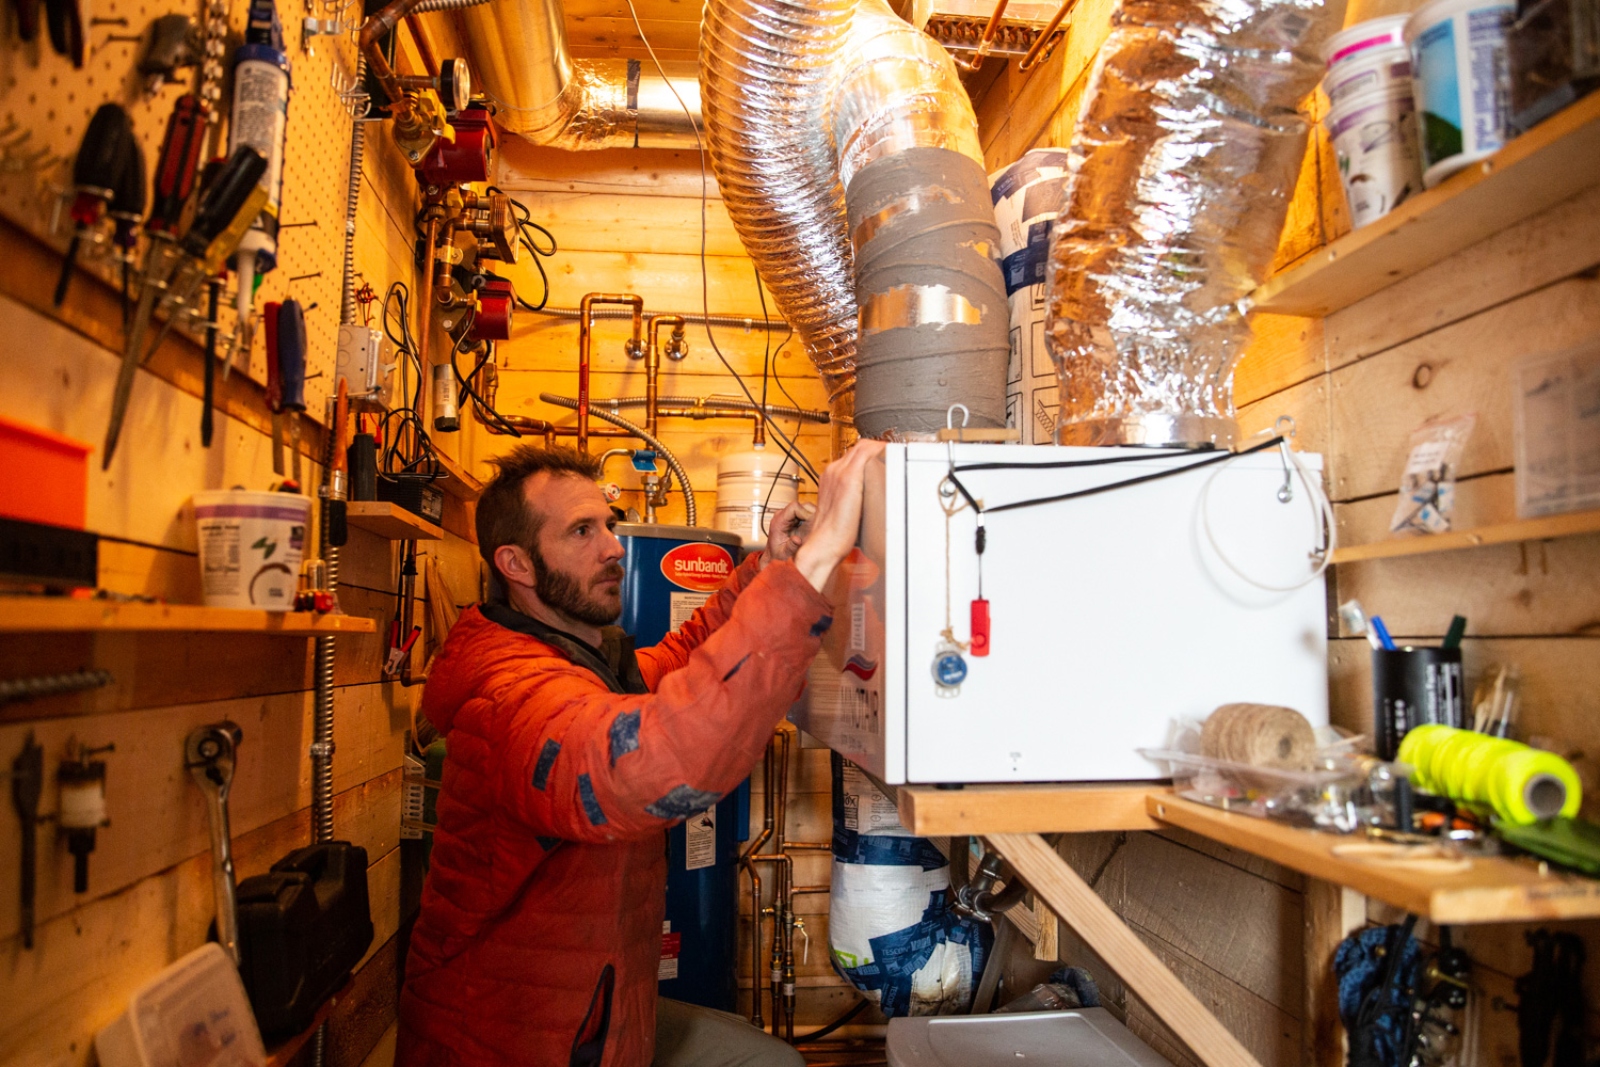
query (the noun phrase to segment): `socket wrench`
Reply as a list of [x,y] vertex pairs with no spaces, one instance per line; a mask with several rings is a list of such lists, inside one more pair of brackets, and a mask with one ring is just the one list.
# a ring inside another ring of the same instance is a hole
[[242,729],[230,720],[199,727],[188,735],[185,745],[185,762],[199,788],[206,797],[213,863],[213,881],[218,941],[237,966],[241,960],[238,938],[234,867],[231,849],[228,804],[235,768],[237,747],[242,741]]

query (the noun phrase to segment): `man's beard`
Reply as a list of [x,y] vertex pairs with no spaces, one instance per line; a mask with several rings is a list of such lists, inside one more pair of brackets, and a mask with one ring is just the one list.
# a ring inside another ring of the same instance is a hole
[[591,626],[604,626],[616,622],[620,615],[620,599],[616,602],[600,598],[589,591],[595,583],[611,580],[620,581],[624,575],[623,567],[616,563],[609,565],[587,588],[574,576],[550,567],[536,549],[529,553],[534,565],[536,595],[544,605],[568,617]]

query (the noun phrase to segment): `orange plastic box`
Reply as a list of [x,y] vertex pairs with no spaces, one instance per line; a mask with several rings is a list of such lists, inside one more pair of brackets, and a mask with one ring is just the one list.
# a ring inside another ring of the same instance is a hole
[[0,516],[27,521],[79,529],[84,529],[86,517],[87,458],[92,446],[55,433],[0,417]]

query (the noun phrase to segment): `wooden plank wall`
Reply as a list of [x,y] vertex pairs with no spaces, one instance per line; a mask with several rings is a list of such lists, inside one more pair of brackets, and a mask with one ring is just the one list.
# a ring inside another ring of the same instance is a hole
[[[618,150],[579,154],[536,148],[513,139],[502,154],[498,184],[530,209],[532,218],[554,234],[559,252],[545,262],[551,307],[576,307],[586,292],[637,293],[651,313],[709,311],[749,318],[753,328],[717,327],[713,335],[728,365],[719,360],[702,326],[688,327],[689,356],[680,363],[663,361],[661,395],[743,397],[730,366],[759,400],[764,362],[768,365],[770,402],[826,411],[828,398],[809,361],[767,298],[773,331],[764,329],[763,293],[709,173],[704,184],[695,152]],[[499,410],[572,425],[573,413],[541,401],[538,394],[577,395],[577,322],[519,311],[511,341],[498,346]],[[797,1024],[801,1032],[833,1018],[854,999],[828,963],[826,941],[827,894],[806,894],[796,904],[806,926],[797,937]],[[750,448],[750,420],[663,420],[661,438],[688,469],[702,526],[713,523],[718,456]],[[789,836],[796,841],[827,842],[831,829],[827,751],[791,749]],[[592,391],[597,398],[638,397],[645,392],[645,368],[622,350],[630,329],[626,320],[601,320],[594,333]],[[514,446],[514,439],[490,434],[475,422],[463,440],[463,455],[479,474],[488,473],[487,459]],[[831,453],[828,426],[780,420],[812,465],[820,469]],[[739,970],[743,1012],[748,1010],[750,974],[748,880],[741,878]],[[811,854],[796,863],[797,885],[827,885],[830,863],[824,854]],[[510,271],[520,294],[538,304],[544,286],[527,258]],[[643,509],[637,474],[615,462],[606,473],[626,490],[620,505]],[[660,520],[682,523],[685,512],[677,486]],[[752,821],[759,831],[761,782],[758,768]],[[763,904],[771,905],[771,868],[763,866]],[[702,276],[702,191],[705,195],[704,276]],[[816,487],[806,481],[801,497],[812,498]],[[642,408],[627,416],[642,423]]]
[[[0,678],[99,666],[116,680],[100,692],[0,707],[0,756],[8,765],[30,731],[45,746],[50,778],[70,736],[95,746],[107,744],[109,827],[100,831],[85,895],[71,891],[71,862],[48,823],[41,830],[36,947],[22,949],[14,879],[21,830],[7,803],[0,834],[7,888],[0,895],[0,1062],[58,1067],[90,1064],[93,1034],[123,1010],[129,994],[164,965],[205,942],[213,910],[205,803],[182,763],[183,738],[196,726],[230,717],[244,729],[230,812],[238,877],[249,877],[309,839],[313,643],[307,640],[231,635],[84,634],[41,638],[8,636],[0,645]],[[197,490],[272,484],[268,415],[261,389],[236,374],[224,389],[212,449],[199,444],[201,356],[187,341],[170,340],[137,378],[121,446],[109,472],[100,473],[100,447],[121,352],[117,299],[110,289],[81,275],[60,313],[48,306],[59,257],[9,222],[0,221],[0,332],[29,341],[0,364],[0,414],[93,444],[87,526],[102,535],[101,585],[115,592],[198,602],[199,587],[190,496]],[[336,677],[335,833],[367,848],[375,940],[333,1018],[327,1063],[354,1066],[384,1052],[381,1040],[395,1018],[404,913],[399,840],[403,738],[418,694],[380,676],[384,638],[362,635],[339,638]],[[357,269],[380,293],[394,279],[409,280],[414,181],[379,126],[370,131],[358,230]],[[394,608],[396,547],[355,529],[342,554],[340,598],[345,611],[375,618],[384,633]],[[474,546],[453,536],[424,550],[440,554],[453,587],[470,597],[478,587]],[[305,430],[308,461],[324,439],[313,412]],[[55,811],[55,789],[47,784],[42,811]],[[313,461],[308,479],[315,486],[321,470]]]
[[[1385,538],[1410,432],[1429,418],[1476,410],[1478,422],[1459,481],[1458,528],[1514,520],[1511,366],[1523,356],[1554,351],[1600,335],[1600,188],[1594,188],[1324,320],[1258,315],[1255,342],[1236,370],[1235,394],[1246,433],[1269,427],[1282,413],[1296,418],[1301,449],[1324,453],[1342,541],[1351,545]],[[1313,921],[1304,878],[1183,833],[1068,836],[1061,851],[1265,1064],[1311,1063],[1316,1045],[1303,1005],[1308,974],[1302,929]],[[1584,811],[1593,819],[1600,776],[1600,614],[1600,537],[1588,537],[1336,567],[1329,599],[1357,597],[1388,620],[1397,639],[1437,644],[1455,612],[1470,617],[1465,653],[1469,687],[1492,663],[1515,663],[1524,675],[1523,736],[1573,758],[1589,790]],[[1002,167],[1028,148],[1067,144],[1089,61],[1103,38],[1112,0],[1084,0],[1057,55],[1024,80],[1009,64],[977,108],[988,166]],[[1517,1063],[1513,979],[1531,966],[1524,926],[1485,926],[1455,931],[1475,960],[1475,1001],[1462,1064]],[[1283,267],[1350,230],[1326,137],[1319,129],[1309,151],[1276,260]],[[1343,633],[1330,617],[1330,683],[1334,722],[1354,731],[1370,731],[1370,661],[1365,640]],[[1089,966],[1131,1028],[1179,1065],[1194,1062],[1143,1006],[1063,927],[1061,959]],[[1566,923],[1588,944],[1587,990],[1595,1005],[1600,923]],[[1409,9],[1406,0],[1352,6],[1348,22]],[[1327,105],[1317,93],[1302,109],[1314,121]],[[1013,978],[1024,986],[1039,969],[1018,962]],[[1373,903],[1369,921],[1397,921],[1390,910]]]

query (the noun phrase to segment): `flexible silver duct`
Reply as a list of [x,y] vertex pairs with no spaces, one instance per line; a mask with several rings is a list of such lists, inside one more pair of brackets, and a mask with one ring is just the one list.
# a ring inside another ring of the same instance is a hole
[[1071,146],[1069,188],[1049,246],[1046,338],[1061,380],[1060,444],[1231,445],[1236,436],[1231,384],[1233,366],[1250,337],[1243,299],[1263,280],[1275,250],[1304,152],[1308,127],[1295,109],[1320,76],[1319,45],[1342,24],[1344,0],[1122,0],[1091,73]]
[[[615,147],[694,147],[699,107],[699,85],[689,66],[662,79],[651,63],[634,60],[574,60],[568,49],[560,0],[498,0],[463,10],[474,80],[497,105],[496,120],[503,128],[534,143],[576,150]],[[686,115],[677,98],[681,97],[693,115]]]
[[823,376],[835,414],[851,413],[864,437],[927,434],[944,425],[946,407],[957,400],[969,406],[973,425],[1002,426],[1008,325],[1003,285],[995,262],[997,239],[972,108],[946,51],[894,14],[883,0],[824,0],[809,4],[769,0],[708,0],[702,28],[701,76],[709,149],[727,209],[765,284]]

